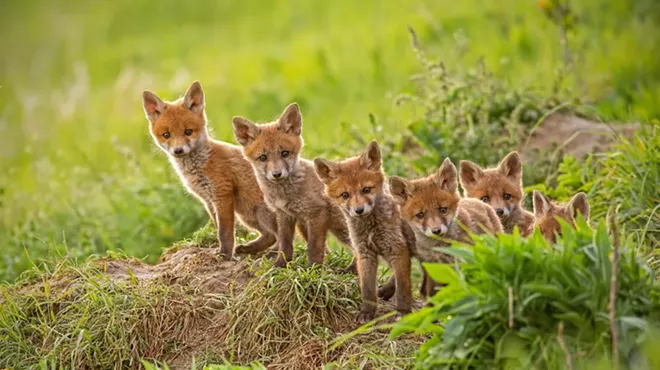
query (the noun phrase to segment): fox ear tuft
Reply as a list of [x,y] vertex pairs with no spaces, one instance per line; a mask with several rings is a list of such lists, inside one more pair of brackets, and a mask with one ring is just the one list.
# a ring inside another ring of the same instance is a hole
[[586,194],[582,192],[580,192],[573,197],[569,203],[568,207],[570,214],[573,218],[576,218],[579,212],[583,215],[584,219],[588,221],[589,218],[590,208],[588,200]]
[[379,170],[382,165],[382,161],[380,149],[376,140],[369,142],[366,150],[360,157],[359,162],[362,167],[371,170]]
[[299,107],[297,103],[291,103],[284,111],[281,115],[278,120],[278,129],[283,132],[288,134],[297,136],[301,135],[302,131],[302,115]]
[[322,158],[315,158],[314,161],[315,166],[315,170],[317,174],[323,183],[328,183],[337,177],[337,164]]
[[410,187],[407,180],[397,176],[393,176],[389,178],[389,184],[390,192],[398,204],[401,205],[405,204],[411,195],[410,191]]
[[243,117],[235,116],[232,120],[233,124],[233,128],[235,136],[240,145],[246,146],[253,142],[259,134],[260,130],[258,126],[249,120]]
[[535,218],[539,218],[546,214],[550,211],[551,205],[548,199],[538,190],[533,190],[533,211]]
[[205,101],[204,100],[204,93],[200,83],[198,81],[194,81],[188,89],[184,97],[184,106],[188,109],[197,114],[202,114],[204,110]]
[[474,163],[467,160],[461,160],[459,164],[459,180],[461,184],[464,189],[470,188],[476,185],[479,180],[483,177],[484,173],[480,167]]
[[457,175],[457,171],[455,165],[451,162],[450,158],[446,158],[436,173],[434,179],[436,183],[440,188],[442,190],[447,192],[452,193],[456,192],[458,187]]
[[143,91],[143,106],[146,116],[149,121],[154,121],[162,114],[166,107],[164,102],[154,93],[150,91]]
[[498,166],[498,170],[503,174],[509,178],[515,181],[522,181],[522,165],[520,157],[518,153],[515,151],[510,153],[502,160]]

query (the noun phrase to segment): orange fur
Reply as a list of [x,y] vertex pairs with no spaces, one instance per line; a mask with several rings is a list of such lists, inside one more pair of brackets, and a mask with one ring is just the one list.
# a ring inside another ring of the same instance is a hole
[[345,216],[349,226],[351,242],[357,253],[357,263],[362,303],[357,319],[360,323],[373,319],[377,306],[377,272],[378,256],[382,256],[393,268],[393,281],[396,286],[397,302],[397,310],[402,313],[411,311],[412,299],[410,272],[410,262],[411,251],[414,247],[414,235],[407,224],[402,221],[398,208],[386,188],[379,147],[375,141],[369,144],[366,152],[361,155],[338,162],[332,162],[319,158],[315,159],[316,171],[325,185],[325,192],[332,201],[339,206]]
[[[492,207],[473,199],[459,197],[458,189],[457,172],[452,162],[447,157],[436,173],[425,178],[409,180],[394,176],[390,178],[390,187],[392,195],[400,206],[402,217],[411,225],[416,237],[416,256],[423,262],[446,262],[450,261],[445,254],[438,252],[436,248],[448,246],[451,241],[458,241],[471,244],[468,231],[477,234],[502,232],[502,226]],[[428,282],[424,285],[423,294],[432,294],[433,285],[429,286]]]
[[534,214],[537,219],[533,227],[539,229],[546,240],[552,242],[556,242],[556,235],[561,235],[561,226],[557,218],[567,221],[570,225],[574,226],[577,215],[579,212],[588,221],[590,209],[586,194],[581,192],[577,194],[566,204],[558,204],[551,201],[541,193],[535,190],[533,194],[533,198]]
[[505,233],[511,233],[517,225],[522,236],[528,236],[532,231],[534,220],[534,215],[524,209],[522,204],[524,197],[522,179],[522,166],[518,152],[512,152],[505,157],[496,168],[483,169],[474,163],[465,160],[460,162],[460,181],[466,197],[479,199],[493,207],[500,219]]
[[236,212],[244,224],[259,231],[261,235],[257,240],[237,248],[238,253],[255,253],[266,249],[276,242],[277,226],[274,213],[267,207],[249,162],[244,159],[239,147],[209,138],[205,111],[203,90],[198,82],[193,82],[184,97],[172,102],[164,101],[150,91],[143,92],[143,105],[149,123],[149,130],[156,144],[166,153],[188,191],[197,197],[204,205],[217,230],[222,253],[226,259],[231,259],[234,251],[234,213]]
[[[298,105],[294,103],[289,105],[275,122],[258,125],[243,117],[233,117],[234,132],[238,142],[242,145],[245,158],[251,163],[260,185],[265,195],[266,202],[275,210],[278,220],[280,256],[275,265],[282,267],[293,258],[293,248],[294,226],[298,221],[307,234],[309,264],[323,263],[326,247],[328,230],[343,243],[350,246],[350,240],[346,223],[338,207],[324,194],[323,185],[314,170],[313,163],[299,156],[303,146],[302,131],[302,117]],[[351,264],[347,270],[354,270],[355,266]]]

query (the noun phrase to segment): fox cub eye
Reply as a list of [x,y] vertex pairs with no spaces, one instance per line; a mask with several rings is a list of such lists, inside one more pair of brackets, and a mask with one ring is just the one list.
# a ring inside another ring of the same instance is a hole
[[259,161],[264,162],[267,160],[267,156],[265,155],[261,155],[258,157]]
[[503,198],[505,200],[509,200],[511,199],[511,195],[507,193],[504,193]]
[[344,199],[348,199],[349,197],[349,193],[345,192],[341,194],[341,197]]
[[289,156],[289,152],[287,151],[283,151],[282,150],[281,155],[283,158],[287,158]]
[[161,135],[166,139],[169,139],[171,135],[170,132],[166,132]]
[[184,132],[185,135],[188,136],[192,135],[193,131],[190,129],[186,129]]
[[416,216],[419,220],[420,219],[424,218],[424,213],[422,212],[420,212],[416,214]]
[[447,211],[447,207],[440,207],[439,209],[440,213],[446,213]]
[[362,189],[362,193],[367,194],[369,194],[371,192],[371,188],[370,187],[366,187]]
[[488,203],[489,199],[489,196],[484,196],[480,198],[481,201],[487,203]]

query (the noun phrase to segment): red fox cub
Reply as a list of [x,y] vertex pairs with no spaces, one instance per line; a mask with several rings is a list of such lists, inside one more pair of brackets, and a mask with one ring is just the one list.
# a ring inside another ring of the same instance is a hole
[[513,233],[514,226],[518,226],[521,236],[528,236],[532,232],[534,221],[534,215],[523,208],[522,203],[524,197],[522,181],[522,166],[520,158],[517,152],[510,152],[495,168],[483,169],[470,161],[464,160],[460,162],[460,182],[465,192],[466,197],[479,199],[493,207],[500,219],[505,233]]
[[[303,146],[302,129],[302,116],[297,103],[290,104],[275,122],[258,125],[243,117],[233,117],[234,134],[243,148],[243,153],[254,169],[250,173],[256,173],[257,179],[265,195],[266,202],[276,211],[279,231],[278,238],[280,255],[276,262],[277,267],[283,267],[293,258],[293,242],[296,223],[302,226],[302,233],[308,243],[308,259],[310,264],[323,264],[328,230],[345,245],[350,246],[350,240],[346,222],[340,210],[323,192],[323,185],[315,172],[313,163],[299,156]],[[353,263],[348,269],[354,268]]]
[[249,162],[244,159],[239,147],[211,139],[208,134],[203,89],[197,80],[189,88],[184,97],[172,102],[163,101],[151,91],[143,91],[143,105],[149,124],[150,132],[156,144],[166,153],[188,191],[194,195],[203,203],[217,230],[221,251],[225,259],[231,259],[234,251],[234,211],[244,224],[259,231],[261,235],[254,241],[237,247],[237,253],[254,253],[265,250],[276,242],[277,227],[275,215],[266,204]]
[[[436,173],[425,178],[409,180],[394,176],[389,179],[390,190],[396,201],[400,206],[402,218],[410,224],[415,233],[416,245],[416,257],[423,262],[446,262],[451,261],[442,253],[435,248],[447,246],[453,240],[469,243],[470,239],[468,233],[464,228],[475,234],[502,232],[502,225],[493,208],[482,202],[468,198],[461,198],[458,191],[457,169],[447,157]],[[425,280],[422,284],[422,294],[426,296],[433,295],[435,284],[425,272]]]
[[361,323],[373,320],[377,307],[377,277],[378,257],[382,256],[392,267],[396,286],[396,307],[401,314],[410,312],[412,304],[411,277],[411,250],[414,246],[414,235],[411,230],[407,232],[403,229],[409,226],[404,223],[400,216],[399,210],[392,197],[386,189],[385,175],[382,169],[381,154],[378,144],[373,140],[362,155],[337,162],[331,162],[321,158],[315,158],[316,172],[325,185],[325,191],[328,197],[340,207],[347,220],[352,244],[357,254],[357,269],[359,277],[362,303],[356,319]]
[[561,226],[556,217],[563,219],[573,226],[575,219],[580,212],[588,222],[590,208],[586,194],[582,192],[576,194],[566,205],[558,204],[552,202],[540,192],[535,190],[533,193],[533,207],[536,220],[534,227],[539,229],[546,240],[554,243],[556,240],[556,235],[561,235]]

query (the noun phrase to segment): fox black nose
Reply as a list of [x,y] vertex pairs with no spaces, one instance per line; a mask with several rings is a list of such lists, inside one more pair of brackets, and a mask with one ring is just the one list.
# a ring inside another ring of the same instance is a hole
[[355,213],[359,215],[363,214],[364,210],[364,208],[363,207],[359,207],[354,209]]
[[504,214],[504,209],[501,208],[497,208],[496,210],[496,214],[499,216],[503,216]]
[[174,155],[179,155],[184,153],[184,149],[182,148],[178,148],[174,149]]
[[438,235],[440,235],[442,232],[443,231],[439,228],[435,228],[431,230],[433,234]]
[[281,171],[279,172],[273,172],[272,175],[274,178],[280,178],[282,176],[282,172]]

